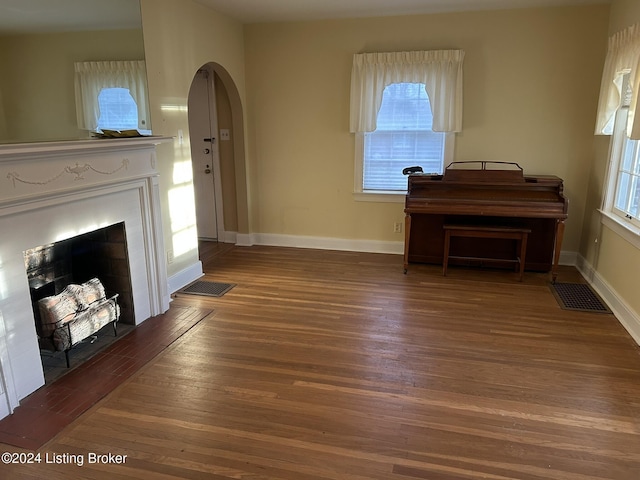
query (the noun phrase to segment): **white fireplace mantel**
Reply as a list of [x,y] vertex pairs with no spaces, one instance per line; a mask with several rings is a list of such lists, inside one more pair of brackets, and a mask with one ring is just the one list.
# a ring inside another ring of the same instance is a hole
[[24,250],[64,239],[113,224],[125,222],[132,286],[134,312],[136,324],[168,310],[170,298],[168,293],[155,148],[157,144],[173,141],[166,137],[138,137],[136,138],[88,140],[25,144],[0,145],[0,418],[9,414],[19,405],[19,401],[43,385],[44,379],[32,311],[30,293],[24,265]]
[[[130,178],[141,176],[157,176],[155,150],[155,145],[173,139],[164,137],[137,137],[133,138],[88,140],[0,145],[0,206],[9,203],[18,203],[23,198],[37,197],[69,189],[73,190],[89,186],[110,183],[117,179]],[[131,161],[133,156],[137,159],[135,163]]]

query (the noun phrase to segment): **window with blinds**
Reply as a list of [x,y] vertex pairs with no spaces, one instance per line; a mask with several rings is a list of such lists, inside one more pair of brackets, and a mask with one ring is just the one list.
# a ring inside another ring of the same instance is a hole
[[432,111],[424,84],[414,83],[396,83],[385,87],[381,106],[377,116],[376,131],[364,134],[363,191],[406,191],[407,180],[401,171],[406,167],[420,165],[425,173],[442,173],[445,148],[445,133],[432,131]]

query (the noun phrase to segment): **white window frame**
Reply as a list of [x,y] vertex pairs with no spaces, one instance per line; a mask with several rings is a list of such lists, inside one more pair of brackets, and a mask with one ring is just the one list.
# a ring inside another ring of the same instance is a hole
[[[602,207],[599,212],[603,215],[601,222],[637,247],[640,248],[640,219],[631,217],[624,211],[618,209],[615,205],[620,167],[628,138],[627,133],[627,122],[629,110],[629,95],[623,95],[622,105],[616,111],[609,153],[609,161],[605,178],[605,190]],[[626,74],[622,88],[623,93],[627,91],[628,79]]]
[[[358,201],[401,203],[405,202],[406,190],[402,191],[366,190],[363,188],[364,180],[364,152],[365,134],[359,131],[355,136],[355,144],[354,199]],[[454,161],[455,139],[455,132],[444,132],[444,144],[442,164],[442,170],[449,164]]]

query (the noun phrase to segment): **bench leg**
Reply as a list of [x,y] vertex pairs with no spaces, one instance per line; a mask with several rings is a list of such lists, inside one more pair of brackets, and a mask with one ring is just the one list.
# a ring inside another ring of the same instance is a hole
[[446,229],[445,234],[444,248],[443,257],[443,276],[446,276],[447,272],[449,256],[450,248],[450,231]]
[[65,350],[65,354],[66,364],[67,368],[70,368],[69,351],[69,349],[67,349]]
[[527,244],[528,233],[524,233],[520,241],[520,246],[519,267],[520,265],[519,274],[519,281],[522,281],[524,272]]

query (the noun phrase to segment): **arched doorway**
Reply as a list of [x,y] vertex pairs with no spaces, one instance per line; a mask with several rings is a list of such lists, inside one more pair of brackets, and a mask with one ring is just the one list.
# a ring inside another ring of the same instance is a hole
[[190,89],[188,101],[190,142],[191,148],[198,234],[200,240],[230,243],[236,243],[237,234],[246,223],[246,190],[244,160],[244,138],[243,115],[240,99],[236,86],[228,72],[218,64],[212,62],[204,65],[195,72]]

